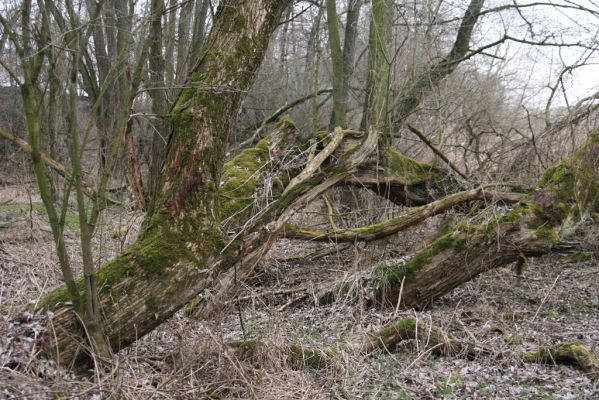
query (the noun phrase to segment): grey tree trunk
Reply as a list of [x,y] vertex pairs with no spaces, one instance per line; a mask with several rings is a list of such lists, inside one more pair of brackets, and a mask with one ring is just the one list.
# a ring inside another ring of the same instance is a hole
[[332,65],[333,97],[333,105],[334,125],[344,128],[346,127],[346,113],[344,101],[344,72],[343,57],[341,47],[338,22],[336,8],[336,0],[326,0],[327,22],[329,41],[328,39],[331,56]]

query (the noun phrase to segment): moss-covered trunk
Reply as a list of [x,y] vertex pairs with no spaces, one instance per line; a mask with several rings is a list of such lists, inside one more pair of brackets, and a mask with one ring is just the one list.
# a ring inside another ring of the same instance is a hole
[[451,231],[430,244],[405,263],[378,271],[382,275],[377,294],[378,301],[395,306],[400,302],[403,306],[414,307],[423,306],[483,272],[520,260],[524,257],[539,256],[554,251],[566,251],[572,249],[573,244],[566,242],[590,213],[599,210],[599,134],[595,134],[572,156],[548,169],[539,183],[539,190],[518,203],[511,211],[496,216],[490,221],[476,225],[460,224]]
[[358,171],[345,181],[346,184],[368,189],[398,205],[415,206],[425,205],[450,194],[466,189],[466,186],[460,183],[453,174],[446,170],[425,163],[419,162],[401,154],[389,146],[385,146],[379,150],[378,158],[364,163],[359,167]]
[[[125,253],[100,268],[98,275],[100,299],[106,330],[105,334],[114,350],[119,350],[152,330],[193,298],[214,279],[221,269],[229,268],[229,260],[239,256],[241,243],[227,246],[229,239],[221,227],[222,217],[220,187],[225,151],[236,110],[239,106],[242,93],[248,88],[261,61],[272,33],[277,26],[282,12],[289,0],[230,0],[221,3],[202,56],[191,73],[188,87],[182,91],[172,111],[172,130],[167,150],[167,154],[159,185],[138,239]],[[41,300],[41,307],[52,310],[52,332],[47,337],[47,347],[62,363],[83,359],[86,353],[79,350],[85,345],[79,326],[69,305],[70,298],[65,288],[60,288]]]

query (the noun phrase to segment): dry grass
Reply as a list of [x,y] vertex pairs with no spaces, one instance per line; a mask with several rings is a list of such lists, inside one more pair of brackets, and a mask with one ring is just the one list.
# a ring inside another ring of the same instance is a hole
[[[526,364],[521,361],[524,351],[556,342],[577,340],[598,351],[599,335],[599,265],[596,258],[572,263],[567,257],[554,256],[533,260],[520,279],[509,268],[493,271],[457,289],[428,311],[395,312],[370,308],[361,300],[340,299],[330,306],[317,306],[310,291],[284,294],[259,295],[275,288],[314,287],[342,278],[351,279],[382,257],[398,257],[382,245],[354,248],[310,262],[300,259],[285,262],[263,261],[258,277],[239,295],[248,297],[241,309],[245,329],[242,333],[237,309],[210,321],[196,321],[178,312],[173,318],[117,356],[110,365],[77,375],[41,357],[35,340],[43,326],[41,317],[24,314],[26,306],[60,283],[60,274],[43,214],[34,210],[30,212],[0,207],[0,313],[0,398],[35,399],[39,398],[190,399],[203,398],[312,399],[533,398],[598,398],[599,390],[582,372],[572,367]],[[426,342],[406,342],[395,348],[360,355],[342,349],[325,369],[319,370],[289,362],[281,347],[290,343],[316,347],[329,346],[361,337],[374,329],[405,315],[411,315],[439,326],[458,337],[474,341],[487,351],[472,359],[434,357]],[[114,257],[135,235],[140,216],[129,211],[111,210],[95,239],[100,261]],[[323,245],[280,241],[271,253],[272,257],[307,254]],[[250,338],[265,343],[251,356],[232,351],[227,343],[245,338]],[[404,251],[417,246],[430,232],[424,227],[401,236],[410,240]],[[73,259],[78,260],[75,230],[68,234]],[[597,231],[589,231],[587,241],[596,246]]]

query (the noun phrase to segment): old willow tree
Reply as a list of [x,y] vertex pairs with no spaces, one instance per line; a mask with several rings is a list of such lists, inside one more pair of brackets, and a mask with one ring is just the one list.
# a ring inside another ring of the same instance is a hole
[[[521,202],[510,212],[480,226],[460,226],[423,250],[407,264],[381,270],[375,297],[379,302],[396,304],[401,292],[406,305],[418,305],[435,298],[486,269],[528,256],[568,247],[564,241],[585,217],[598,208],[596,165],[599,151],[596,136],[569,160],[549,170],[539,186],[543,189],[535,196],[499,194],[477,189],[458,192],[463,187],[448,172],[408,159],[392,149],[386,136],[389,127],[385,85],[371,85],[367,111],[367,133],[337,128],[314,145],[294,143],[300,137],[291,121],[281,121],[270,135],[225,164],[226,146],[243,93],[248,89],[267,48],[268,42],[290,0],[228,0],[221,2],[200,56],[170,113],[172,126],[160,181],[137,240],[120,256],[100,268],[97,279],[106,340],[115,352],[145,335],[203,292],[198,309],[207,314],[231,287],[233,281],[247,276],[278,235],[308,239],[331,238],[348,241],[377,239],[398,231],[460,203],[499,198],[507,202]],[[372,189],[399,204],[418,206],[402,217],[376,225],[349,230],[320,232],[288,225],[290,216],[328,189],[339,184],[353,184]],[[63,362],[78,362],[87,356],[83,330],[72,310],[69,291],[61,287],[43,298],[38,308],[52,310],[46,348]],[[385,51],[388,0],[377,0],[373,20],[380,34],[371,36],[372,71],[380,75],[368,78],[373,82],[381,82],[388,72],[386,66],[375,62]],[[461,58],[483,1],[472,0],[460,27],[454,47],[447,59]],[[401,112],[414,108],[426,87],[417,84],[418,96],[408,93]],[[434,76],[440,80],[451,68],[443,64]]]
[[[137,242],[122,255],[103,266],[98,272],[98,286],[106,337],[113,349],[120,349],[147,333],[187,303],[211,282],[221,269],[227,269],[236,257],[240,257],[241,243],[232,243],[221,227],[222,203],[219,194],[225,151],[235,112],[239,107],[242,95],[253,81],[254,74],[262,60],[271,35],[279,23],[282,12],[290,4],[291,0],[229,0],[222,2],[215,17],[213,28],[205,43],[203,53],[191,72],[186,89],[182,91],[171,112],[172,130],[164,163],[163,173]],[[84,355],[80,348],[82,340],[73,340],[81,337],[82,330],[68,304],[70,298],[68,290],[60,288],[43,300],[43,306],[54,310],[52,324],[56,332],[57,343],[47,347],[54,348],[60,360],[71,361]]]

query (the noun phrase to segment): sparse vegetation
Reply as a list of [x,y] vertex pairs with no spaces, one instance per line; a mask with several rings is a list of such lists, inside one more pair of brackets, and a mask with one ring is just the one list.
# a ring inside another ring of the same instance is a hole
[[598,7],[592,2],[437,1],[345,0],[242,0],[146,1],[18,0],[0,5],[0,351],[0,398],[263,399],[591,398],[598,397],[599,249],[599,94],[582,72],[596,64]]

